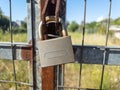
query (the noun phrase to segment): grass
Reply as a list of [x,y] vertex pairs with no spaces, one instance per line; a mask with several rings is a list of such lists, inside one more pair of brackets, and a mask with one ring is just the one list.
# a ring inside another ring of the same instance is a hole
[[[82,67],[81,85],[82,88],[94,88],[98,89],[100,85],[102,70],[102,65],[97,65],[83,64]],[[118,66],[105,66],[104,80],[103,85],[103,89],[106,90],[119,90],[120,88],[120,67]],[[79,77],[80,64],[67,64],[65,67],[65,85],[68,86],[72,86],[70,87],[74,86],[78,87],[79,85],[79,81],[80,75]],[[86,34],[85,36],[85,40],[84,44],[87,45],[100,45],[104,46],[105,44],[105,39],[106,37],[102,35],[98,34]],[[76,32],[77,33],[69,33],[69,34],[72,38],[72,43],[74,44],[78,44],[78,45],[82,44],[82,36],[81,34]],[[120,41],[119,39],[115,39],[114,37],[109,37],[108,46],[120,46]],[[65,89],[68,90],[70,89]]]
[[[5,80],[14,81],[14,79],[13,66],[12,61],[8,60],[0,60],[0,80]],[[23,82],[28,83],[29,81],[28,72],[29,74],[28,70],[29,72],[28,67],[28,62],[26,61],[15,61],[16,73],[16,77],[18,78],[16,78],[18,82]],[[13,34],[13,41],[16,42],[27,42],[27,34],[25,33],[21,34],[21,33],[17,34]],[[0,90],[7,90],[11,89],[9,90],[14,90],[15,86],[13,83],[0,83]],[[4,36],[1,32],[0,35],[0,42],[9,42],[11,41],[11,37],[10,33],[5,33]],[[18,89],[19,90],[29,90],[29,87],[27,86],[21,85],[17,85]]]
[[[99,88],[101,77],[102,65],[97,65],[83,64],[82,73],[81,83],[81,87],[86,88]],[[108,90],[119,90],[120,88],[120,67],[118,66],[105,66],[104,81],[103,85],[103,89]],[[80,65],[75,63],[76,64],[66,64],[65,67],[65,81],[64,79],[65,86],[79,86],[79,75]],[[8,61],[3,60],[0,60],[0,79],[5,80],[14,80],[13,73],[12,62],[7,60]],[[19,81],[28,82],[28,62],[24,61],[16,61],[17,81]],[[105,45],[105,37],[104,35],[96,34],[85,34],[85,45]],[[72,38],[73,45],[74,44],[81,44],[82,40],[82,35],[80,33],[74,32],[76,33],[69,33],[69,34]],[[27,40],[27,35],[25,34],[15,34],[14,37],[14,41],[22,42],[26,42]],[[108,44],[110,46],[116,46],[120,45],[120,40],[116,39],[110,36]],[[0,83],[0,90],[10,90],[8,89],[14,87],[14,84],[4,84]],[[0,41],[10,41],[10,34],[8,34],[2,35],[0,32]],[[20,86],[19,84],[19,89],[17,90],[29,90],[29,88],[25,86]],[[66,89],[64,90],[68,90],[70,89]],[[71,90],[76,90],[74,89],[73,89]],[[4,89],[1,89],[2,88]]]
[[[83,64],[82,70],[81,83],[81,87],[84,88],[92,88],[99,89],[101,78],[102,69],[102,65],[97,65]],[[106,90],[119,90],[120,88],[120,67],[118,66],[105,66],[104,80],[103,85],[103,89]],[[78,64],[67,64],[65,67],[65,86],[76,87],[80,86],[79,85],[79,80],[80,76],[79,75],[80,65]],[[70,89],[65,89],[68,90]]]
[[[105,46],[106,38],[106,36],[105,35],[97,34],[85,34],[84,43],[86,45],[100,45]],[[77,32],[73,33],[69,32],[69,36],[70,35],[72,39],[72,43],[74,44],[78,44],[78,45],[82,44],[82,34]],[[120,40],[113,37],[109,37],[108,44],[108,46],[120,46]]]
[[[25,33],[20,33],[18,34],[13,34],[13,41],[16,42],[27,42],[27,34]],[[9,33],[5,33],[4,36],[1,32],[0,35],[0,42],[10,42],[11,40],[11,34]]]
[[[12,61],[8,60],[0,60],[0,73],[1,71],[0,76],[0,80],[3,80],[14,81],[14,77],[13,66]],[[26,61],[15,61],[16,71],[16,78],[17,76],[16,81],[21,82],[29,83],[27,82],[29,82],[28,73],[29,73],[28,66],[28,62]],[[11,88],[13,90],[14,86],[14,84],[12,83],[0,83],[0,90],[9,90]],[[17,88],[18,86],[18,90],[28,90],[29,88],[29,87],[22,85],[18,85]]]

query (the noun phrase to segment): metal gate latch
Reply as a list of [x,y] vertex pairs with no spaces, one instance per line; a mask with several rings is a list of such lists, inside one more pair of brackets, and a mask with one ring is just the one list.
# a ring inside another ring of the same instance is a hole
[[67,37],[67,32],[64,27],[63,21],[62,20],[59,16],[59,13],[61,4],[61,0],[57,0],[56,5],[55,12],[55,16],[53,13],[53,17],[51,14],[51,16],[46,13],[49,3],[50,0],[46,0],[46,1],[41,13],[42,13],[41,16],[42,17],[41,20],[39,27],[39,38],[40,40],[38,42],[39,53],[40,57],[41,67],[46,67],[51,66],[73,62],[74,60],[73,50],[72,46],[71,39],[68,35]]
[[41,41],[39,43],[39,56],[40,54],[41,67],[53,66],[54,65],[63,64],[71,62],[74,62],[73,48],[72,47],[71,38],[68,36],[64,37],[61,37],[47,40]]
[[[54,66],[55,65],[63,64],[71,62],[74,62],[74,57],[72,45],[71,38],[70,36],[64,36],[64,32],[65,32],[63,26],[62,27],[62,31],[61,31],[63,34],[62,36],[64,37],[60,37],[44,40],[39,40],[38,45],[40,58],[41,66],[42,67]],[[39,37],[40,39],[44,37],[43,33],[42,32],[42,21],[39,26]],[[50,19],[45,21],[47,22],[45,23],[54,23],[55,21],[55,19]],[[60,18],[59,21],[60,22],[62,22]],[[53,36],[54,38],[54,35],[50,35]],[[48,19],[47,17],[46,19]]]

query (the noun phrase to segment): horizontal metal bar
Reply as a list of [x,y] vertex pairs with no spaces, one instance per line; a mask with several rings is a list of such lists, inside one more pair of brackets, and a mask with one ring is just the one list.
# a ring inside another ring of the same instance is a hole
[[73,89],[86,90],[100,90],[98,89],[86,88],[75,87],[65,86],[58,86],[58,88],[62,88]]
[[[73,47],[75,58],[75,62],[87,64],[103,64],[103,57],[104,51],[105,49],[107,53],[106,56],[106,60],[105,64],[108,65],[120,65],[120,47],[112,47],[96,46],[87,46],[81,47],[83,46],[77,45],[73,45]],[[29,45],[21,45],[23,46],[15,44],[14,47],[15,60],[30,60],[32,59],[31,55],[32,57],[32,46],[28,44]],[[6,59],[10,60],[12,59],[11,46],[4,46],[0,45],[0,59]],[[83,56],[82,60],[80,60],[81,55],[81,51],[83,47]],[[38,50],[36,47],[36,51]]]
[[[89,64],[103,64],[103,59],[104,51],[105,49],[107,53],[106,56],[106,60],[105,64],[108,65],[120,65],[120,47],[111,47],[97,46],[86,46],[82,47],[82,46],[73,45],[74,53],[75,57],[75,61],[80,63]],[[81,55],[83,55],[83,56],[82,60],[80,60]],[[81,50],[83,50],[83,54],[81,54]]]
[[[31,45],[27,45],[26,43],[26,45],[22,45],[14,44],[14,47],[13,45],[14,53],[13,51],[14,55],[14,60],[32,60],[32,46]],[[11,60],[12,60],[12,55],[11,48],[12,50],[11,45],[5,45],[7,46],[3,45],[0,45],[0,59]]]
[[33,85],[28,83],[21,82],[13,81],[4,80],[0,80],[0,83],[13,83],[23,85],[31,87],[33,87]]
[[0,46],[10,46],[11,45],[16,46],[14,45],[19,46],[32,45],[28,43],[18,42],[10,43],[12,42],[0,42]]

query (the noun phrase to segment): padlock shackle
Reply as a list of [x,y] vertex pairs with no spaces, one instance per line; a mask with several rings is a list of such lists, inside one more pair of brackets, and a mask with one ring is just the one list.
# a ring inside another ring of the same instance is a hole
[[[45,21],[46,19],[46,23],[51,23],[52,22],[56,23],[56,17],[54,16],[46,16]],[[62,23],[61,22],[61,18],[58,18],[58,22]]]
[[41,26],[42,28],[42,20],[39,24],[38,31],[38,37],[41,41],[43,39],[42,30]]
[[[41,21],[39,25],[38,34],[38,38],[41,40],[43,40],[44,36],[43,33],[44,32],[42,28],[43,23],[41,19]],[[56,23],[56,19],[55,16],[49,16],[45,17],[46,24],[47,23]],[[57,19],[60,21],[58,22],[62,24],[62,36],[67,36],[67,31],[66,31],[63,23],[64,23],[62,19],[61,18]]]
[[[56,4],[55,13],[55,20],[57,24],[59,21],[59,13],[60,9],[59,11],[60,8],[61,0],[57,0]],[[45,22],[45,18],[46,16],[45,15],[47,8],[49,4],[49,1],[51,0],[46,0],[42,11],[42,19],[43,23],[47,23]]]
[[57,24],[59,21],[59,14],[61,2],[61,0],[57,0],[55,13],[55,20]]

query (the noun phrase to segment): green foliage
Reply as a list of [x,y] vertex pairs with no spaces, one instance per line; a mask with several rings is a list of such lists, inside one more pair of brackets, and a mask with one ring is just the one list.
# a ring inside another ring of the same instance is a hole
[[0,27],[2,30],[4,34],[5,32],[6,31],[7,31],[9,27],[9,20],[6,16],[2,15],[0,17]]
[[111,23],[114,25],[120,25],[120,17],[116,19]]
[[[0,31],[4,32],[3,33],[4,35],[7,30],[8,32],[9,26],[9,22],[10,24],[8,17],[4,15],[3,14],[1,8],[0,9]],[[21,33],[26,33],[27,31],[27,23],[26,22],[22,22],[21,25],[21,26],[16,27],[13,25],[12,24],[12,29],[14,34]]]
[[[0,80],[7,80],[14,81],[14,77],[13,74],[14,76],[13,70],[13,66],[12,61],[8,60],[0,60],[0,66],[1,64],[0,69]],[[28,68],[28,62],[26,61],[15,61],[16,71],[16,78],[18,82],[23,82],[28,83],[29,82],[28,71],[29,73]],[[3,83],[0,83],[0,90],[15,90],[14,88],[14,86],[15,88],[14,83],[5,83],[7,84]],[[21,85],[16,86],[18,87],[18,90],[29,90],[29,87]]]
[[66,24],[67,28],[70,24],[69,21],[67,21]]
[[16,27],[18,28],[14,27],[13,26],[13,30],[12,28],[14,34],[17,34],[20,33],[18,34],[22,33],[20,34],[24,33],[22,34],[27,33],[27,29],[23,27]]
[[[94,21],[89,23],[86,23],[85,26],[85,33],[92,34],[96,33],[104,35],[106,34],[107,26],[107,19],[105,19],[99,22]],[[81,28],[80,31],[81,33],[83,29],[82,30],[83,23],[82,21],[81,25],[77,24],[74,20],[72,23],[69,23],[67,20],[68,31],[73,32],[78,31],[79,28]],[[120,25],[120,18],[118,18],[114,20],[113,19],[109,19],[111,20],[111,23],[109,24],[114,25]],[[114,32],[113,31],[109,31],[109,35],[112,36],[113,36]]]
[[96,31],[96,26],[97,22],[90,22],[92,23],[87,23],[86,26],[86,33],[87,33],[91,34],[89,33],[95,33]]
[[73,32],[77,31],[79,28],[79,24],[77,24],[74,20],[72,23],[68,25],[68,31]]
[[4,16],[2,11],[0,7],[0,31],[1,29],[4,34],[6,30],[7,32],[7,30],[9,26],[9,19],[5,16]]
[[21,24],[22,25],[17,27],[13,26],[12,27],[13,33],[16,34],[21,33],[22,34],[23,33],[27,33],[27,23],[26,22],[22,22]]
[[[101,67],[102,69],[101,65],[84,64],[82,64],[82,65],[82,71],[81,75],[82,73],[81,83],[81,87],[86,88],[93,88],[97,90],[99,90],[99,86],[101,81]],[[120,89],[118,85],[120,85],[119,78],[120,73],[119,71],[119,67],[117,66],[106,66],[104,74],[103,89],[101,90],[118,90]],[[64,81],[65,86],[70,86],[70,87],[79,85],[79,75],[78,73],[80,69],[80,65],[78,64],[67,64],[65,67],[65,75],[64,73],[65,77],[64,75],[65,81],[64,79],[65,83]],[[64,89],[67,90],[69,89]]]
[[100,34],[105,35],[106,33],[106,27],[107,29],[106,25],[102,24],[103,23],[98,23],[96,29],[97,27],[97,32]]
[[[27,42],[27,33],[18,33],[18,32],[15,34],[13,34],[13,38],[14,42]],[[0,42],[10,42],[11,38],[10,33],[4,33],[6,34],[0,33]]]
[[2,11],[0,7],[0,17],[2,15]]
[[22,22],[22,23],[21,27],[25,29],[27,29],[27,23],[26,22]]
[[[97,33],[104,35],[106,35],[107,25],[107,20],[106,19],[102,21],[97,23],[96,27],[97,31]],[[109,30],[109,36],[113,36],[113,34],[114,32]],[[113,22],[114,22],[114,21],[113,20]]]

